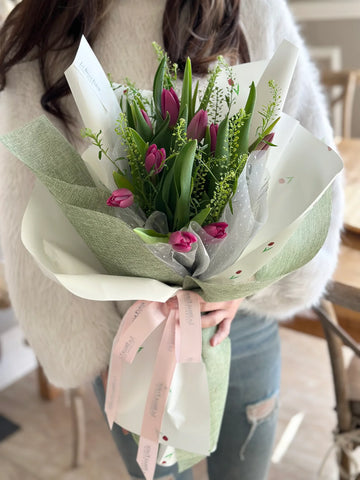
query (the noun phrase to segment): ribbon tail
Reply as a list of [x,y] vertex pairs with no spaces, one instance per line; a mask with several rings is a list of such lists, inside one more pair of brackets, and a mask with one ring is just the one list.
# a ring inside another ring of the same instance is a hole
[[156,464],[159,442],[159,436],[171,384],[176,364],[175,351],[175,328],[177,319],[174,311],[171,311],[165,325],[156,360],[153,374],[146,402],[140,438],[139,451],[137,460],[145,476],[146,480],[152,480]]
[[201,322],[200,297],[196,294],[190,291],[180,290],[177,294],[179,305],[180,334],[181,338],[178,354],[179,359],[179,363],[202,363],[202,333]]
[[116,418],[118,401],[120,394],[120,384],[122,365],[122,359],[117,356],[113,355],[111,359],[109,370],[105,401],[105,413],[108,423],[110,430],[112,430],[113,425]]
[[132,305],[126,313],[121,321],[114,339],[111,354],[105,400],[105,414],[111,431],[117,414],[117,408],[120,395],[120,385],[122,369],[122,360],[118,352],[118,346],[124,333],[131,326],[138,311],[144,308],[148,302],[141,302],[139,301]]
[[156,465],[158,449],[158,442],[149,440],[143,437],[140,437],[137,456],[137,461],[144,475],[146,480],[152,480],[154,476]]

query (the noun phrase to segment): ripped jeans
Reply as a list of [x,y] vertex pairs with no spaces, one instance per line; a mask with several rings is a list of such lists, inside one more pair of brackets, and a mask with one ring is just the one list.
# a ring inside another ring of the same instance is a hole
[[[261,318],[251,315],[242,315],[238,314],[232,324],[230,335],[232,347],[232,357],[229,388],[223,421],[217,449],[207,460],[209,480],[266,480],[272,451],[277,418],[278,393],[280,382],[280,346],[277,323],[273,320]],[[136,462],[137,447],[131,435],[124,435],[121,428],[115,423],[111,432],[132,480],[144,478]],[[176,465],[172,467],[156,466],[155,479],[172,480],[193,480],[191,469],[179,474]],[[104,391],[101,379],[97,378],[94,384],[94,389],[101,408],[104,409]]]

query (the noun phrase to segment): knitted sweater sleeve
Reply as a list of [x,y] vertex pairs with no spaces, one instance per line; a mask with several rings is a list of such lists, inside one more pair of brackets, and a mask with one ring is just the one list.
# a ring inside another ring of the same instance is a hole
[[[34,179],[32,173],[0,144],[0,237],[5,265],[5,271],[13,309],[27,340],[35,352],[48,378],[54,385],[65,388],[77,386],[91,380],[103,370],[108,363],[112,341],[120,320],[115,303],[87,301],[73,295],[44,275],[23,246],[20,239],[21,221],[32,190]],[[41,84],[35,62],[26,62],[16,66],[9,72],[6,89],[0,93],[0,133],[6,133],[20,126],[43,112],[39,103]],[[62,127],[58,122],[57,127]]]
[[[336,267],[343,214],[343,200],[342,179],[340,175],[332,185],[332,213],[330,226],[326,240],[320,251],[309,263],[246,300],[242,304],[242,309],[255,312],[263,315],[274,316],[279,319],[290,317],[299,311],[318,303],[326,288],[326,284],[333,274]],[[317,71],[309,59],[309,55],[297,27],[287,6],[285,0],[269,0],[265,2],[253,1],[252,8],[255,4],[266,3],[269,17],[273,26],[267,33],[268,37],[273,41],[275,48],[284,38],[298,46],[300,51],[299,59],[284,110],[299,120],[302,125],[327,144],[332,145],[333,141],[332,129],[328,119],[325,101],[319,83]]]

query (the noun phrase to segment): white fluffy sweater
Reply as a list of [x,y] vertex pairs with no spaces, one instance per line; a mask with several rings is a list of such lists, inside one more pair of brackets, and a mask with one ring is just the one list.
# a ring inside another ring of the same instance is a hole
[[[126,305],[109,302],[93,302],[76,297],[44,276],[23,246],[20,239],[21,220],[32,190],[34,178],[30,171],[0,145],[0,237],[5,261],[6,277],[14,310],[27,339],[32,346],[50,381],[60,387],[73,387],[92,379],[107,366],[113,338]],[[295,117],[316,136],[331,144],[332,134],[316,74],[287,6],[285,0],[242,0],[240,21],[247,39],[252,61],[270,58],[282,40],[287,39],[300,47],[300,57],[285,109],[291,115]],[[150,43],[154,40],[161,44],[161,20],[166,0],[123,0],[115,1],[95,45],[94,49],[105,70],[112,73],[113,78],[119,81],[126,77],[136,79],[139,86],[149,89],[156,67],[156,60]],[[279,318],[289,317],[296,312],[317,302],[335,268],[342,217],[342,197],[340,180],[336,180],[333,189],[333,212],[330,230],[325,244],[313,260],[304,267],[243,302],[241,308]],[[0,133],[9,132],[43,113],[39,103],[42,89],[37,62],[31,61],[16,65],[8,74],[6,89],[0,95]],[[70,95],[64,104],[75,114],[75,106]],[[71,139],[78,150],[85,148],[79,137]],[[67,59],[58,68],[62,72],[72,59]],[[78,119],[78,129],[74,128],[74,138],[82,125]],[[60,123],[51,118],[58,128],[64,130]]]

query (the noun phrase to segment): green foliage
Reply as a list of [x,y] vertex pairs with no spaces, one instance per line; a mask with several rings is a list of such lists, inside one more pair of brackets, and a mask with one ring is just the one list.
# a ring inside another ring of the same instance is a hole
[[220,73],[221,69],[220,65],[218,63],[215,68],[210,74],[210,75],[207,86],[199,107],[199,110],[207,110],[209,102],[210,102],[215,86],[216,81]]
[[249,95],[245,107],[245,112],[246,116],[244,117],[244,121],[242,126],[239,131],[238,147],[237,152],[238,150],[238,156],[248,152],[249,144],[249,135],[251,120],[255,104],[256,98],[256,89],[253,81],[250,87]]
[[174,82],[176,82],[177,78],[177,74],[178,66],[176,63],[172,63],[164,49],[158,44],[154,41],[152,44],[160,64],[164,57],[166,62],[164,76],[164,88],[169,89],[174,86]]
[[272,101],[267,105],[263,106],[261,111],[258,111],[262,118],[262,125],[258,127],[256,133],[260,140],[268,134],[266,132],[270,133],[269,129],[270,123],[274,122],[274,118],[279,110],[279,106],[281,102],[281,92],[279,87],[272,79],[268,83],[270,89],[272,93]]
[[119,90],[117,89],[121,88],[121,85],[115,84],[113,81],[110,73],[107,74],[107,75],[110,85],[113,90],[114,91]]
[[115,161],[108,155],[108,148],[105,149],[103,146],[103,142],[101,138],[102,133],[101,129],[98,133],[91,132],[93,131],[89,128],[86,128],[81,131],[81,136],[84,138],[89,138],[92,140],[92,144],[98,148],[99,149],[98,156],[99,160],[102,160],[103,155],[110,161],[114,164],[115,168],[118,168]]
[[[250,86],[248,98],[244,107],[229,115],[239,92],[239,85],[236,85],[231,67],[221,57],[209,77],[206,88],[202,95],[199,91],[199,81],[193,89],[191,61],[187,59],[185,68],[177,123],[171,127],[169,114],[163,119],[161,108],[162,89],[174,88],[178,67],[171,64],[167,55],[159,45],[153,43],[159,62],[153,85],[153,96],[150,101],[129,79],[120,102],[122,109],[115,130],[120,137],[128,167],[122,172],[110,157],[107,149],[103,146],[101,132],[95,134],[87,128],[84,133],[99,149],[99,159],[105,156],[115,165],[114,179],[118,188],[127,188],[133,192],[136,205],[148,216],[155,211],[165,212],[170,232],[187,228],[191,220],[203,225],[218,222],[227,204],[232,209],[231,201],[237,189],[238,179],[246,164],[249,154],[274,127],[278,119],[274,119],[281,99],[278,86],[273,82],[268,82],[272,92],[272,101],[261,109],[262,124],[258,127],[256,140],[249,147],[249,131],[256,98],[256,89],[254,83]],[[204,138],[199,141],[188,139],[187,127],[196,113],[196,106],[208,113],[209,122]],[[166,160],[161,171],[156,173],[154,168],[147,172],[145,165],[145,159],[150,145],[166,150]],[[135,231],[146,243],[168,242],[168,236],[140,228]],[[210,122],[219,124],[215,150],[211,151]],[[225,87],[220,87],[217,81],[221,72],[225,72],[228,81]],[[151,128],[145,119],[141,110],[146,111],[151,123]]]
[[161,234],[153,230],[140,228],[139,227],[134,229],[134,231],[144,242],[149,244],[162,243],[168,243],[169,238],[169,234]]

